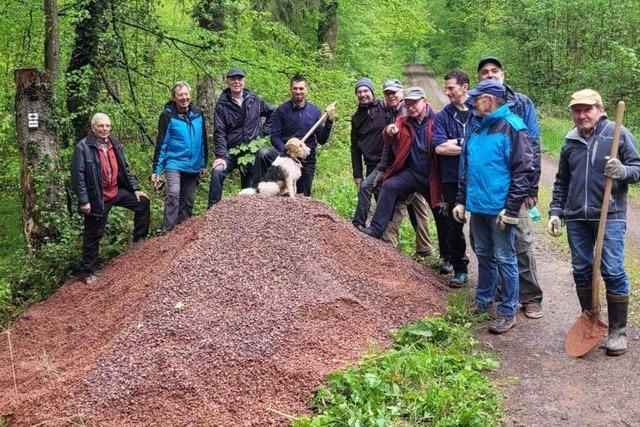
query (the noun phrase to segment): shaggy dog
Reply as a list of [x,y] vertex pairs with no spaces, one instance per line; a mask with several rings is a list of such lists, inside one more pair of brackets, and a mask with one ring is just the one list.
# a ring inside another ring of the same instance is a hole
[[250,188],[243,189],[239,194],[241,195],[262,194],[269,196],[283,195],[288,193],[289,197],[295,197],[297,190],[296,181],[301,177],[302,161],[310,154],[310,150],[303,141],[297,138],[291,138],[285,145],[285,151],[277,157],[269,168],[256,189]]

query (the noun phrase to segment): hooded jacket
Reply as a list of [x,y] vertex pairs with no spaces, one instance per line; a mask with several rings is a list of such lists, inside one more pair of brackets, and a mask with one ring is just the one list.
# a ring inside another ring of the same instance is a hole
[[529,195],[530,181],[533,171],[533,155],[530,140],[526,132],[526,126],[520,117],[509,111],[508,105],[504,104],[481,120],[473,118],[472,123],[472,131],[464,145],[461,157],[461,170],[456,203],[464,205],[468,212],[489,215],[498,215],[503,208],[508,216],[517,217],[524,200]]
[[[71,183],[72,189],[77,196],[78,206],[90,203],[92,216],[102,216],[104,212],[103,185],[101,163],[95,135],[91,133],[78,142],[73,153],[71,163]],[[129,170],[121,143],[113,137],[109,136],[118,165],[117,183],[119,188],[123,188],[133,193],[140,190],[137,180]]]
[[353,178],[363,178],[363,159],[368,171],[372,170],[379,164],[384,145],[384,141],[382,135],[382,131],[386,124],[386,112],[379,101],[375,100],[367,104],[360,104],[356,112],[352,117],[351,124],[351,155],[353,174]]
[[[600,118],[595,127],[593,136],[588,139],[583,138],[575,127],[568,132],[563,143],[550,206],[550,214],[569,221],[576,220],[599,221],[606,178],[604,174],[605,156],[609,156],[613,139],[615,123],[609,120],[606,115]],[[618,158],[626,168],[627,176],[622,180],[613,179],[607,219],[626,220],[628,184],[640,182],[640,158],[637,151],[635,138],[624,126],[621,131],[618,153]]]
[[201,169],[206,167],[208,159],[208,151],[206,127],[205,119],[199,108],[191,104],[185,113],[180,113],[177,109],[175,102],[169,101],[160,116],[158,124],[158,132],[153,160],[153,172],[159,174],[168,169],[188,173],[199,173]]

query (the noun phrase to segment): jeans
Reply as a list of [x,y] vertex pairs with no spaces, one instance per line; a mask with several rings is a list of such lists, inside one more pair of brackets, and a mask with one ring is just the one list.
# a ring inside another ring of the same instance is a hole
[[167,193],[165,198],[164,215],[162,230],[163,233],[169,232],[179,224],[191,217],[196,188],[199,177],[199,173],[187,173],[174,170],[166,170],[167,182]]
[[[256,154],[253,171],[253,179],[252,186],[256,188],[266,173],[268,169],[279,154],[275,148],[261,148]],[[311,195],[312,187],[316,166],[316,151],[312,150],[310,154],[302,162],[302,175],[297,184],[297,193],[302,194],[308,197]]]
[[371,200],[373,193],[373,187],[374,181],[379,174],[384,173],[371,168],[367,167],[367,171],[366,178],[362,180],[358,193],[358,199],[356,208],[352,222],[354,226],[361,226],[366,227],[366,223],[371,205]]
[[[233,172],[238,166],[238,157],[228,154],[225,156],[226,168],[221,167],[217,167],[212,170],[208,199],[208,207],[210,207],[214,204],[219,202],[222,198],[224,182],[227,176]],[[250,167],[246,172],[241,172],[240,179],[241,177],[241,187],[244,188],[251,187],[253,179],[253,168]]]
[[136,196],[126,189],[119,188],[115,198],[105,203],[104,211],[102,215],[98,216],[92,214],[84,215],[84,226],[82,256],[82,262],[80,272],[81,275],[86,276],[93,273],[97,267],[100,241],[105,232],[105,228],[109,212],[112,206],[122,206],[134,212],[134,218],[133,241],[135,242],[146,237],[149,231],[150,215],[150,200],[144,197],[140,197],[140,201],[137,200]]
[[[628,296],[630,290],[629,282],[624,267],[624,238],[626,231],[626,222],[621,220],[610,220],[606,222],[602,253],[601,274],[606,286],[607,294]],[[577,287],[592,287],[592,271],[594,256],[594,251],[599,221],[568,221],[566,225],[569,244],[571,250],[574,281]]]
[[496,222],[497,216],[471,213],[470,226],[474,236],[474,248],[478,261],[478,282],[476,292],[476,301],[479,307],[485,308],[494,302],[497,289],[498,278],[499,276],[503,284],[502,299],[497,308],[497,315],[510,317],[515,315],[519,295],[518,269],[514,242],[515,229],[509,225],[502,231]]

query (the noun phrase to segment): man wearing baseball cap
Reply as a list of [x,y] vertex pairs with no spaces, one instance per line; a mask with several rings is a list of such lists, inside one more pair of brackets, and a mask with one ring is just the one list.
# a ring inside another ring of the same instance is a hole
[[528,210],[537,204],[537,200],[541,166],[540,131],[534,104],[525,94],[514,92],[509,86],[504,83],[505,74],[502,62],[494,56],[486,56],[480,59],[477,70],[479,80],[494,79],[504,84],[506,91],[506,102],[511,112],[521,117],[527,127],[527,133],[531,143],[534,155],[533,162],[534,172],[531,181],[531,187],[519,214],[520,220],[516,230],[516,249],[518,260],[520,290],[519,299],[525,314],[528,318],[537,319],[543,317],[542,303],[543,293],[538,277],[536,263],[531,249],[532,239],[532,225]]
[[441,188],[434,159],[434,153],[431,141],[432,136],[435,113],[427,101],[424,89],[417,87],[411,87],[406,91],[405,98],[406,115],[398,117],[395,122],[385,127],[383,134],[386,142],[392,146],[395,154],[395,160],[386,171],[378,199],[378,203],[370,227],[360,230],[366,234],[376,238],[381,237],[393,215],[396,202],[405,200],[415,192],[422,194],[429,203],[433,209],[441,203]]
[[499,80],[487,79],[480,82],[477,87],[469,91],[478,117],[472,121],[472,131],[466,140],[462,153],[459,187],[453,214],[455,221],[465,223],[465,211],[471,212],[470,229],[474,237],[474,248],[478,261],[478,278],[476,292],[476,311],[489,312],[495,299],[498,276],[502,282],[502,299],[497,307],[497,317],[489,326],[489,331],[498,334],[506,332],[515,325],[518,300],[518,266],[514,244],[515,236],[514,228],[519,222],[518,214],[525,199],[529,194],[533,157],[531,145],[522,119],[508,110],[506,87]]
[[[214,120],[215,160],[213,164],[209,190],[208,205],[210,207],[222,198],[224,181],[231,172],[238,167],[238,156],[230,154],[229,150],[234,147],[247,144],[270,133],[273,109],[269,105],[253,92],[245,88],[245,72],[239,68],[230,68],[226,75],[227,87],[221,94],[215,107]],[[242,188],[251,186],[253,173],[253,168],[249,166],[248,170],[241,170],[240,176]]]
[[548,230],[555,238],[562,234],[561,227],[566,224],[569,244],[572,256],[573,277],[582,311],[590,311],[592,307],[592,274],[593,256],[603,197],[606,177],[613,179],[613,183],[603,243],[601,273],[605,283],[608,309],[609,332],[606,344],[606,353],[613,357],[627,352],[626,329],[630,285],[624,266],[624,239],[626,228],[627,193],[629,184],[640,182],[640,161],[634,137],[624,126],[621,131],[617,158],[609,158],[614,132],[614,123],[607,118],[600,95],[592,89],[585,89],[572,94],[569,105],[575,127],[568,132],[563,143],[550,206]]

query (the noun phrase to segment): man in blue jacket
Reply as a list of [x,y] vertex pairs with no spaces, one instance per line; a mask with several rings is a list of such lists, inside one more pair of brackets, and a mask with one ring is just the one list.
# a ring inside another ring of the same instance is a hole
[[606,296],[608,308],[609,333],[606,343],[606,353],[611,356],[618,356],[627,352],[626,329],[630,285],[624,266],[624,239],[626,228],[627,193],[629,184],[640,182],[640,159],[636,146],[636,139],[626,128],[622,127],[617,158],[609,158],[614,132],[615,124],[607,118],[600,95],[592,89],[584,89],[573,94],[569,105],[575,125],[565,137],[561,152],[550,208],[549,232],[556,237],[561,236],[561,226],[566,223],[569,244],[572,256],[573,275],[582,312],[592,310],[592,269],[595,243],[601,210],[606,177],[610,177],[613,181],[603,244],[601,273],[606,285]]
[[452,265],[454,274],[449,283],[450,287],[463,287],[468,281],[468,273],[467,266],[469,261],[466,255],[466,243],[462,224],[454,220],[452,214],[458,190],[459,163],[463,142],[469,132],[472,112],[467,103],[468,99],[469,79],[468,75],[462,70],[454,70],[445,76],[445,93],[451,101],[435,118],[433,142],[439,165],[440,179],[442,183],[444,199],[447,204],[446,219],[442,221],[444,230],[441,234],[446,237],[449,250],[450,259],[444,260]]
[[[305,135],[321,117],[322,113],[318,107],[307,100],[308,88],[306,77],[299,75],[295,75],[290,82],[291,99],[277,107],[273,115],[273,121],[271,133],[271,142],[274,148],[263,148],[257,152],[254,167],[253,187],[257,186],[273,161],[282,152],[287,141],[294,137],[302,139]],[[326,143],[330,135],[336,110],[332,105],[326,108],[327,117],[325,122],[316,129],[306,142],[312,153],[303,162],[302,175],[297,184],[297,192],[310,197],[316,166],[316,151],[318,146]]]
[[[238,68],[231,68],[227,73],[227,87],[222,93],[215,107],[214,120],[215,159],[213,163],[208,202],[209,207],[218,202],[222,197],[224,181],[229,174],[238,167],[238,156],[230,154],[229,150],[240,145],[245,145],[254,140],[269,134],[270,130],[273,111],[271,107],[253,92],[245,88],[245,72]],[[251,186],[253,179],[253,169],[250,165],[247,170],[241,169],[240,177],[242,188]]]
[[465,222],[465,210],[471,213],[470,227],[474,237],[474,248],[478,261],[478,280],[476,292],[477,312],[488,312],[495,299],[499,275],[502,282],[502,298],[497,307],[497,318],[488,326],[491,333],[505,333],[515,325],[518,300],[518,268],[514,244],[515,228],[519,222],[519,211],[529,193],[533,157],[531,145],[522,119],[508,110],[506,87],[497,80],[489,79],[480,82],[477,87],[470,91],[476,113],[481,120],[474,119],[472,123],[473,128],[463,147],[459,188],[453,213],[454,219],[461,223]]
[[520,221],[516,229],[516,248],[518,263],[520,290],[520,300],[525,314],[528,318],[537,319],[543,316],[542,304],[543,294],[538,278],[536,263],[531,249],[532,239],[532,226],[528,210],[537,204],[538,198],[538,190],[541,168],[540,132],[535,107],[532,101],[524,94],[515,92],[504,83],[505,73],[501,62],[495,56],[487,56],[480,60],[478,66],[478,80],[494,79],[504,84],[507,91],[507,104],[511,112],[521,117],[527,127],[527,132],[533,151],[533,174],[531,178],[531,187],[519,214]]

